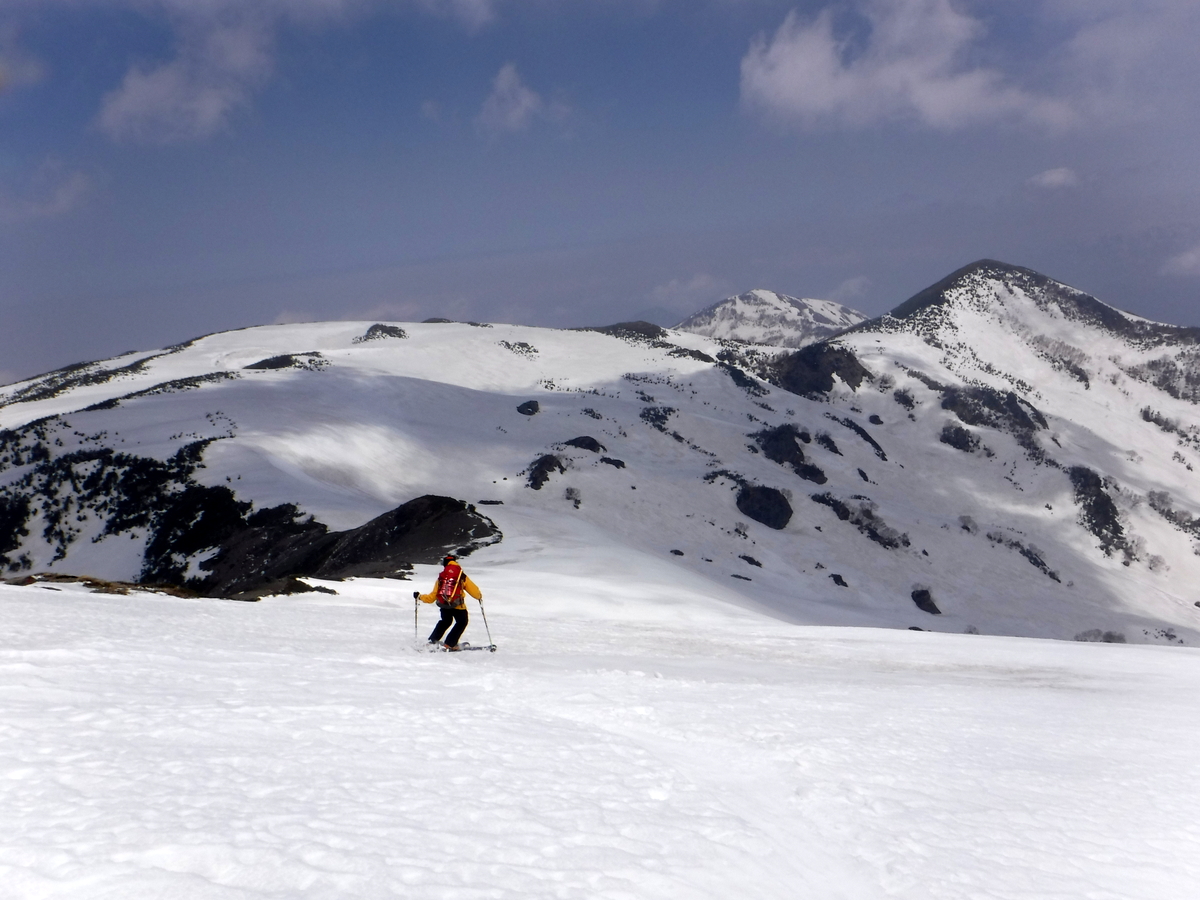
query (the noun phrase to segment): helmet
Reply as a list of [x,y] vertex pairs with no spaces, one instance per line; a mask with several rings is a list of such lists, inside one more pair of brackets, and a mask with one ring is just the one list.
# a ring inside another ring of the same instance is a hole
[[446,565],[452,561],[457,561],[457,556],[453,554],[448,554],[442,558],[442,565]]

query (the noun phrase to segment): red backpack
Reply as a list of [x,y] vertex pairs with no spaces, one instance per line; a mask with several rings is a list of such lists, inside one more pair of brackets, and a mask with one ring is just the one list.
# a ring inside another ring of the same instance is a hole
[[438,577],[436,592],[437,597],[436,602],[438,606],[455,606],[461,597],[461,582],[464,576],[461,568],[457,563],[452,561],[446,565]]

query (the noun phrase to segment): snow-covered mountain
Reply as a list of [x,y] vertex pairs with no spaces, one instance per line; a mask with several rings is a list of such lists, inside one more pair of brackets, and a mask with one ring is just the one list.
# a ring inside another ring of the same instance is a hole
[[740,341],[773,346],[798,348],[833,335],[866,319],[865,315],[833,301],[814,299],[798,299],[766,290],[756,289],[718,302],[684,319],[674,329],[713,338]]
[[[396,539],[416,563],[450,545],[476,548],[474,559],[527,567],[546,557],[623,559],[713,581],[724,595],[789,621],[1139,642],[1200,642],[1200,558],[1199,332],[1140,320],[1028,270],[986,261],[965,268],[884,316],[792,353],[641,324],[575,331],[460,323],[325,323],[252,328],[64,370],[2,389],[0,401],[0,561],[11,578],[45,570],[124,579],[175,580],[226,594],[248,585],[220,573],[375,575],[403,572]],[[449,526],[428,529],[433,509]]]

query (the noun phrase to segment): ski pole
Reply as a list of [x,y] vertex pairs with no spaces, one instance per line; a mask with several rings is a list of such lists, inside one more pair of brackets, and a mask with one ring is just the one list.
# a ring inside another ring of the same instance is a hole
[[419,641],[418,622],[419,595],[416,591],[413,595],[414,599],[414,641]]
[[489,650],[494,653],[497,647],[491,637],[485,611],[481,599],[478,601],[488,637],[489,641]]

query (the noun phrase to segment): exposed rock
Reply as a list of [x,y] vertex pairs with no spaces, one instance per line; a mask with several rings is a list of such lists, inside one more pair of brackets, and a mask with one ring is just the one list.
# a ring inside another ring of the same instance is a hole
[[377,323],[370,326],[364,335],[356,337],[351,342],[357,344],[377,340],[389,338],[396,339],[408,339],[408,334],[404,329],[398,326]]
[[605,457],[601,457],[600,462],[615,467],[613,468],[622,469],[626,467],[626,464],[622,460],[614,458]]
[[786,423],[774,428],[768,428],[751,436],[769,460],[792,468],[799,477],[817,484],[825,484],[828,476],[818,467],[808,462],[803,450],[798,443],[801,438],[801,434],[794,424]]
[[590,331],[625,339],[640,340],[661,340],[667,336],[667,332],[664,328],[649,322],[638,320],[639,321],[624,322],[606,326],[587,327],[575,329],[579,331]]
[[1076,500],[1080,507],[1080,523],[1099,539],[1101,548],[1107,557],[1118,551],[1122,551],[1128,561],[1133,555],[1122,525],[1117,507],[1104,488],[1104,481],[1098,473],[1086,467],[1074,465],[1067,472],[1073,486]]
[[932,597],[931,591],[927,588],[916,588],[911,593],[911,598],[917,607],[923,611],[935,615],[940,615],[941,611],[936,605]]
[[1091,629],[1079,633],[1074,636],[1074,641],[1085,642],[1126,643],[1126,639],[1124,635],[1120,633],[1112,631],[1102,631],[1099,629]]
[[775,530],[781,530],[786,527],[792,516],[793,512],[791,505],[781,491],[768,487],[752,485],[743,485],[738,492],[736,500],[737,509],[750,518]]
[[540,405],[538,401],[534,400],[530,400],[522,403],[516,407],[517,411],[521,414],[527,416],[532,416],[540,413]]
[[827,492],[811,495],[812,500],[833,510],[840,520],[849,522],[873,541],[889,549],[907,548],[910,544],[909,536],[887,525],[875,512],[876,506],[872,501],[857,496],[844,501]]
[[883,461],[887,461],[887,456],[882,448],[864,428],[848,417],[839,417],[830,413],[826,413],[826,417],[851,430],[871,446],[876,456]]
[[563,442],[565,446],[569,446],[598,453],[606,450],[606,447],[593,437],[589,436],[580,436]]
[[402,575],[414,564],[434,564],[449,551],[464,556],[479,548],[501,540],[502,535],[493,522],[464,501],[426,494],[351,530],[331,533],[322,524],[310,518],[300,519],[295,506],[285,505],[264,510],[248,517],[242,528],[223,539],[212,558],[198,565],[208,576],[183,581],[186,585],[209,595],[228,596],[253,591],[294,576],[309,576],[333,580],[351,577],[384,577]]
[[540,490],[547,482],[551,474],[556,471],[564,474],[565,468],[561,458],[553,454],[547,454],[540,457],[532,463],[528,470],[527,477],[527,485],[534,490]]
[[941,442],[961,451],[970,453],[980,449],[980,439],[971,432],[961,426],[948,422],[943,428],[939,438]]
[[771,381],[778,386],[793,393],[808,396],[826,394],[833,389],[835,375],[852,390],[857,390],[863,380],[873,380],[871,374],[859,361],[850,349],[835,343],[817,343],[780,358],[771,369]]

